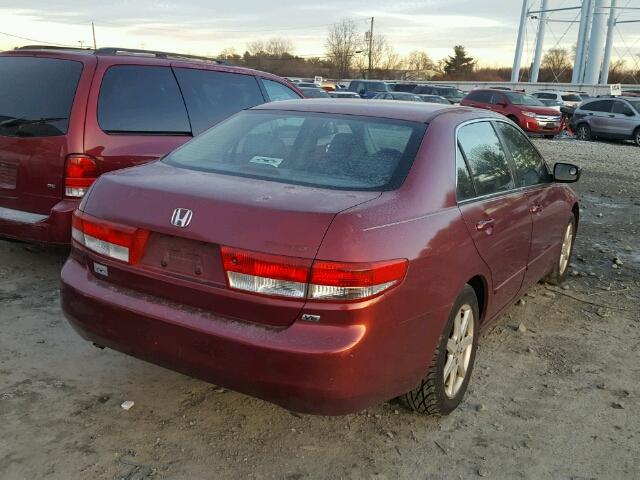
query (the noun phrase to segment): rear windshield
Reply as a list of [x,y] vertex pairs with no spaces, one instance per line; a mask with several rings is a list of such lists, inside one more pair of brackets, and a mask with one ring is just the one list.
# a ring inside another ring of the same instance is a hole
[[72,104],[83,66],[81,62],[48,58],[5,56],[0,58],[0,136],[11,136],[41,137],[62,135],[67,133]]
[[562,100],[565,101],[576,102],[580,102],[582,101],[581,97],[575,94],[563,94],[562,96]]
[[381,82],[369,82],[365,85],[367,85],[367,89],[368,91],[377,92],[386,92],[390,91],[390,90],[389,86],[385,83]]
[[283,111],[266,111],[255,110],[242,112],[210,129],[167,156],[164,161],[173,165],[196,170],[332,189],[385,191],[396,188],[403,182],[416,154],[427,125],[419,123],[359,116]]

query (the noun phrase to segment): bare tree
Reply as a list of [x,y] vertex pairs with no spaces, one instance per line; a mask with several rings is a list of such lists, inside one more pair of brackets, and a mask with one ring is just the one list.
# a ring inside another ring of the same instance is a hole
[[543,57],[541,65],[543,69],[547,69],[550,70],[554,77],[559,78],[563,72],[569,70],[571,67],[571,58],[569,52],[563,48],[554,48],[547,51]]
[[326,41],[325,47],[327,56],[335,71],[335,75],[339,78],[347,78],[349,75],[354,56],[358,50],[361,42],[361,38],[358,32],[356,24],[353,20],[345,18],[330,27]]
[[434,70],[436,66],[433,60],[429,56],[425,51],[411,51],[408,56],[406,62],[407,69],[416,71],[421,72],[421,71]]

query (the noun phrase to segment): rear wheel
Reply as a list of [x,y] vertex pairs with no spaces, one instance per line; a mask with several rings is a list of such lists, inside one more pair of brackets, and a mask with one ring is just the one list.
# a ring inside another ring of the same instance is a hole
[[638,146],[640,146],[640,127],[638,127],[634,132],[633,137],[634,143]]
[[545,277],[544,281],[554,285],[558,285],[565,281],[568,271],[568,267],[572,252],[575,239],[576,223],[574,214],[572,213],[563,233],[563,238],[559,257],[554,266],[552,271]]
[[479,312],[477,299],[474,290],[467,284],[454,303],[451,313],[433,357],[429,370],[418,387],[402,396],[401,401],[408,407],[417,412],[433,415],[445,415],[450,413],[461,403],[467,388],[472,371],[475,359],[479,329]]
[[579,140],[585,141],[589,141],[592,139],[592,135],[591,130],[588,124],[582,123],[583,124],[579,124],[576,130],[576,138]]

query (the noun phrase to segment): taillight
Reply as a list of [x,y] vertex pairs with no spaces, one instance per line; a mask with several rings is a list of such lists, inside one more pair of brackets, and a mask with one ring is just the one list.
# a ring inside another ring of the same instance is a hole
[[407,269],[407,260],[394,260],[388,261],[365,263],[348,263],[325,261],[315,261],[312,268],[308,295],[309,299],[322,300],[356,300],[375,296],[397,284],[403,279]]
[[105,256],[131,264],[138,263],[144,253],[144,249],[149,236],[149,231],[107,221],[96,218],[77,210],[73,213],[72,226],[72,238],[90,250]]
[[98,171],[96,163],[94,159],[86,155],[76,154],[72,154],[67,156],[65,167],[65,176],[64,180],[65,196],[73,198],[81,198],[98,176]]
[[310,261],[292,257],[279,256],[241,250],[222,246],[221,251],[223,263],[229,287],[261,294],[299,298],[303,298],[305,295],[309,272]]
[[341,301],[358,300],[373,297],[400,283],[404,277],[407,269],[407,259],[366,263],[348,263],[317,260],[311,266],[311,261],[299,258],[273,255],[241,250],[222,246],[221,251],[223,264],[227,277],[227,281],[230,288],[268,295],[329,301]]

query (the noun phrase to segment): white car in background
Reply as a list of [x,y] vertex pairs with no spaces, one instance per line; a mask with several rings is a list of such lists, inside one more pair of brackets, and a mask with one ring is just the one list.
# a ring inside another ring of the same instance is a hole
[[561,102],[557,105],[561,105],[569,107],[576,108],[583,100],[581,96],[578,93],[558,90],[544,90],[542,91],[535,92],[531,94],[531,95],[546,103],[546,101],[552,101]]

